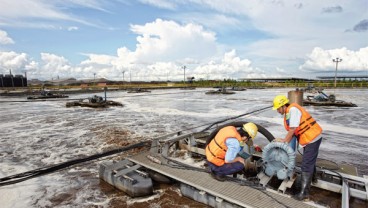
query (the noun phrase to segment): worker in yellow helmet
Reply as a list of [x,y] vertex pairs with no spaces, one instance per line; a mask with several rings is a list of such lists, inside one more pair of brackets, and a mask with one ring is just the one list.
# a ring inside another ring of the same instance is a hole
[[296,139],[303,148],[303,154],[301,170],[302,170],[302,182],[301,191],[293,197],[299,200],[309,200],[309,191],[311,182],[315,183],[317,180],[315,173],[316,173],[316,166],[315,166],[318,155],[319,149],[322,139],[322,129],[320,126],[304,108],[299,105],[295,103],[289,103],[289,99],[283,95],[279,95],[274,98],[273,103],[273,110],[277,110],[277,112],[284,116],[284,126],[287,132],[285,138],[279,138],[274,141],[279,142],[284,142],[289,143],[295,152],[296,144]]
[[[244,153],[241,158],[238,154],[242,150],[242,145],[250,139],[254,139],[256,136],[258,131],[258,127],[253,123],[245,123],[242,127],[238,129],[233,126],[227,126],[219,130],[215,137],[211,141],[206,147],[206,153],[207,163],[211,171],[211,176],[217,180],[221,181],[225,180],[225,175],[229,175],[243,170],[245,162]],[[251,155],[247,155],[248,157]]]

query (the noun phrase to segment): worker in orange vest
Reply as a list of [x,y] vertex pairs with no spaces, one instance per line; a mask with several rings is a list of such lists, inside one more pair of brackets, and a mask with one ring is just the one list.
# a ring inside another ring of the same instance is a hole
[[249,157],[250,155],[243,153],[241,158],[238,154],[242,149],[242,146],[244,146],[244,143],[251,139],[253,140],[256,136],[258,131],[258,127],[253,123],[245,123],[241,128],[237,129],[233,126],[227,126],[219,130],[215,137],[206,147],[206,153],[207,163],[211,171],[211,176],[217,180],[221,181],[225,181],[225,175],[228,175],[236,173],[244,169],[245,159],[242,157]]
[[319,149],[322,139],[322,128],[304,108],[299,105],[295,103],[289,103],[289,99],[283,95],[279,95],[274,98],[273,103],[273,110],[277,110],[277,112],[284,116],[284,126],[287,132],[285,138],[278,138],[273,141],[280,142],[284,142],[289,143],[295,152],[296,144],[296,139],[303,148],[303,153],[301,171],[302,169],[301,178],[301,191],[293,197],[299,200],[309,200],[309,193],[311,182],[315,183],[317,182],[316,173],[316,162],[318,155]]

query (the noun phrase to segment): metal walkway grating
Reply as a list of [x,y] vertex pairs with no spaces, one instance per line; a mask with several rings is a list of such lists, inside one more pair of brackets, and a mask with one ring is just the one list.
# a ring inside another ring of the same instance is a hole
[[199,190],[204,191],[212,195],[223,199],[231,203],[244,207],[252,207],[263,208],[267,207],[280,208],[290,207],[297,208],[312,207],[312,206],[282,195],[270,192],[262,193],[264,192],[245,186],[241,186],[233,182],[225,181],[226,182],[221,182],[214,179],[207,173],[189,170],[173,168],[155,163],[149,160],[146,156],[150,153],[146,152],[128,158],[128,159],[149,169],[153,170],[166,176],[191,186]]

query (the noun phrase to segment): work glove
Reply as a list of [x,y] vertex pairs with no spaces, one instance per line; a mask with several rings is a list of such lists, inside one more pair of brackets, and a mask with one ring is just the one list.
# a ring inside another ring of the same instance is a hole
[[254,148],[256,152],[262,152],[262,148],[260,146],[256,145],[254,145]]

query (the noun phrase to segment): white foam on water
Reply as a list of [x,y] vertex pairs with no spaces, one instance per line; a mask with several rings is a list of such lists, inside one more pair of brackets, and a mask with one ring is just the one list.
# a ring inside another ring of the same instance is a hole
[[[30,207],[31,202],[33,197],[38,195],[37,190],[38,185],[34,182],[39,181],[38,177],[21,183],[5,186],[0,187],[0,204],[2,208],[19,208]],[[25,167],[14,164],[2,164],[0,171],[0,177],[2,178],[9,175],[9,172],[5,172],[4,170],[9,170],[22,172],[27,170]]]
[[[0,177],[3,177],[99,153],[113,144],[107,144],[106,139],[100,137],[111,128],[115,128],[119,130],[128,130],[134,134],[131,138],[153,138],[177,131],[206,124],[247,113],[271,105],[273,97],[278,94],[287,94],[290,89],[266,89],[264,90],[250,90],[238,92],[234,95],[205,95],[204,91],[200,92],[176,90],[154,90],[151,95],[136,96],[120,91],[108,93],[114,101],[122,102],[125,106],[105,109],[73,108],[65,108],[66,101],[16,103],[0,103],[0,125],[1,130],[0,144]],[[98,161],[89,165],[80,165],[13,185],[0,187],[0,207],[50,207],[54,206],[63,207],[108,207],[111,199],[98,187]],[[321,144],[320,155],[328,159],[333,159],[337,162],[362,163],[362,168],[367,170],[362,173],[368,175],[368,155],[366,143],[368,132],[366,127],[367,121],[368,96],[362,96],[367,90],[343,90],[337,94],[337,99],[346,99],[358,104],[359,108],[313,107],[306,107],[309,112],[318,120],[325,132],[325,141]],[[276,137],[284,137],[286,132],[283,126],[283,119],[275,111],[269,110],[264,112],[243,117],[236,120],[253,121],[263,126]],[[58,204],[53,204],[55,198],[60,198],[65,194],[72,194],[72,199]],[[180,160],[193,165],[202,166],[188,157],[184,157]],[[85,98],[94,94],[81,94],[69,96],[74,99]],[[20,100],[20,98],[6,98],[0,97],[0,101],[5,100]],[[128,199],[129,204],[140,203],[138,200]],[[153,95],[156,93],[174,93],[162,95]],[[261,142],[262,138],[258,136],[255,142]],[[153,200],[149,197],[140,200],[146,201]],[[159,192],[153,198],[160,197]],[[103,92],[97,95],[103,96]]]
[[[332,124],[327,123],[322,121],[318,121],[324,131],[332,131],[334,132],[348,134],[357,136],[368,137],[368,130],[357,128],[348,127]],[[275,124],[282,125],[283,128],[283,118],[275,118],[259,117],[255,117],[256,119],[270,122]]]
[[147,202],[161,197],[164,192],[163,190],[155,190],[154,194],[150,196],[145,197],[129,198],[127,201],[127,205],[130,206],[136,203],[138,203]]

